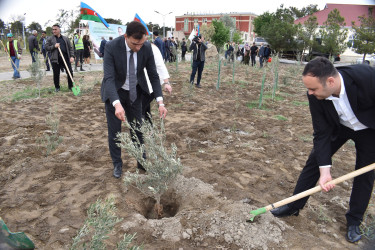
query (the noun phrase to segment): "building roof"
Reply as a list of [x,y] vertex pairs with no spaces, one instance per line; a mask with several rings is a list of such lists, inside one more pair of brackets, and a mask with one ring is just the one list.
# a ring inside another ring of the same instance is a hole
[[[358,20],[358,16],[360,16],[364,15],[368,16],[369,12],[369,8],[372,8],[372,15],[375,19],[375,5],[363,5],[341,4],[333,4],[327,3],[324,9],[313,14],[312,15],[317,17],[317,21],[320,26],[322,26],[325,21],[327,20],[328,16],[328,15],[332,10],[337,9],[339,10],[341,16],[345,17],[345,22],[347,27],[351,27],[352,25],[352,21],[354,21],[356,26],[360,26],[360,21]],[[297,24],[299,23],[304,24],[304,22],[311,16],[309,15],[298,19],[293,23]]]

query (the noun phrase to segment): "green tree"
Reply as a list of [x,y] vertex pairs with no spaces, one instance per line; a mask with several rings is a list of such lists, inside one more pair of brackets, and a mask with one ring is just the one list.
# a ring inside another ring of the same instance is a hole
[[79,10],[73,11],[75,10],[69,10],[59,9],[59,13],[57,14],[56,19],[57,23],[60,25],[62,32],[66,32],[69,34],[75,33],[74,32],[75,28],[77,28],[80,21],[80,14]]
[[204,38],[206,42],[209,38],[211,40],[213,35],[215,34],[215,29],[213,25],[207,26],[209,25],[202,25],[200,28],[200,32],[203,37],[204,37]]
[[11,23],[11,31],[14,35],[18,36],[22,35],[23,25],[24,24],[20,21],[15,21]]
[[5,24],[3,20],[1,18],[0,21],[0,29],[4,29],[5,28]]
[[117,24],[122,25],[122,21],[119,19],[108,18],[104,18],[105,21],[110,24]]
[[345,41],[347,37],[348,30],[345,28],[340,28],[346,25],[344,17],[341,16],[339,10],[335,9],[328,14],[328,18],[324,24],[321,28],[320,33],[322,42],[322,46],[323,52],[328,53],[330,57],[335,55],[340,54],[346,49],[347,45]]
[[297,31],[297,37],[301,42],[302,40],[302,48],[301,48],[303,51],[307,49],[308,50],[308,54],[310,57],[313,50],[313,48],[317,43],[316,38],[318,33],[317,32],[318,26],[317,17],[315,16],[310,16],[304,23],[303,28],[302,25],[298,24]]
[[303,9],[299,9],[295,7],[291,7],[289,8],[293,15],[295,19],[301,18],[306,16],[311,15],[320,10],[316,7],[319,5],[315,4],[311,4],[307,6],[302,8]]
[[233,33],[232,41],[236,43],[236,44],[244,42],[243,41],[243,40],[240,32],[236,31]]
[[370,54],[375,53],[375,18],[371,16],[366,17],[364,14],[363,16],[359,16],[358,18],[361,24],[360,26],[356,26],[354,20],[352,23],[352,27],[354,31],[353,40],[352,44],[348,44],[349,46],[353,48],[356,53],[363,54],[363,62],[365,62],[366,54]]
[[39,34],[42,30],[42,26],[37,22],[33,22],[27,27],[31,33],[32,30],[35,30],[39,32]]
[[47,27],[46,30],[46,34],[47,36],[51,36],[52,34],[52,27]]
[[270,22],[262,25],[261,29],[262,37],[264,37],[275,51],[278,52],[295,51],[298,46],[296,37],[297,33],[297,25],[294,24],[294,18],[292,13],[289,9],[283,8],[283,5],[281,5],[276,12],[271,14]]
[[229,15],[225,15],[223,16],[218,20],[223,23],[225,27],[226,27],[230,30],[235,30],[236,28],[236,24],[235,19],[231,17]]
[[262,37],[265,35],[262,33],[263,27],[270,25],[272,17],[272,14],[268,12],[266,12],[261,15],[255,18],[253,22],[254,27],[254,31],[258,36]]
[[230,32],[228,28],[221,22],[213,19],[212,24],[215,30],[215,32],[211,38],[211,42],[216,46],[218,50],[223,47],[225,42],[229,40]]

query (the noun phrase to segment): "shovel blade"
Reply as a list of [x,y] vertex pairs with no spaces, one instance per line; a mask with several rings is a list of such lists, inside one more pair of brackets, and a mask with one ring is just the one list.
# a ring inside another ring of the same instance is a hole
[[76,96],[78,96],[80,94],[80,90],[79,86],[74,85],[74,87],[72,89],[73,94]]
[[11,233],[2,219],[0,217],[0,249],[34,249],[35,247],[34,243],[22,232],[15,233]]

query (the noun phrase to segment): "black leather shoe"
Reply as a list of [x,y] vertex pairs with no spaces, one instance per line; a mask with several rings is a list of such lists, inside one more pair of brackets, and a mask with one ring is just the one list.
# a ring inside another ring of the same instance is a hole
[[353,225],[349,226],[348,225],[347,231],[346,238],[348,242],[354,243],[360,240],[361,238],[361,234],[359,226]]
[[120,178],[122,174],[122,166],[116,166],[114,167],[113,176],[116,178]]
[[201,88],[201,85],[200,84],[196,84],[197,89],[198,88]]
[[137,163],[137,167],[138,169],[143,171],[146,172],[146,170],[138,161]]
[[271,213],[276,217],[280,217],[293,216],[291,215],[298,216],[299,214],[299,209],[296,209],[288,206],[288,204],[283,206],[282,206],[278,208],[271,210]]

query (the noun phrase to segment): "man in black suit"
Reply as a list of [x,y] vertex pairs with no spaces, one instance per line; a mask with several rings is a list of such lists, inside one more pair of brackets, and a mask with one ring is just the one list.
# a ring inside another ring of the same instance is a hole
[[[101,96],[105,106],[108,128],[108,133],[109,149],[114,167],[113,177],[120,178],[122,173],[122,168],[121,149],[116,145],[117,141],[115,139],[118,132],[121,132],[121,123],[125,121],[125,115],[128,122],[134,127],[136,123],[141,125],[142,117],[142,99],[144,95],[150,95],[144,72],[144,68],[146,68],[153,89],[154,95],[159,106],[159,113],[161,118],[165,118],[167,111],[163,103],[162,91],[158,74],[156,70],[155,62],[150,43],[146,41],[146,37],[147,31],[141,23],[133,21],[127,27],[126,34],[115,39],[105,45],[104,62],[104,76],[101,88]],[[139,142],[143,143],[142,133],[136,132]],[[142,166],[138,162],[138,168],[144,170]]]
[[[314,132],[314,147],[298,180],[293,194],[297,194],[314,187],[318,181],[325,193],[332,189],[334,185],[326,183],[332,179],[330,172],[332,164],[331,156],[349,139],[354,140],[357,155],[355,169],[359,169],[375,162],[375,68],[365,65],[352,65],[335,68],[328,59],[320,57],[309,62],[306,66],[303,73],[303,82],[308,90],[308,97]],[[359,228],[371,197],[374,179],[374,170],[354,178],[349,206],[349,210],[346,214],[347,224],[347,232],[346,237],[348,241],[353,243],[361,240],[361,234]],[[275,217],[280,217],[293,215],[297,216],[308,200],[307,197],[271,211]]]

